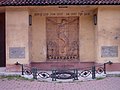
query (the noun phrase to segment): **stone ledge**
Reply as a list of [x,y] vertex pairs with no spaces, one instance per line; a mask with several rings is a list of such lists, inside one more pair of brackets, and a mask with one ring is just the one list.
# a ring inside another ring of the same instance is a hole
[[120,77],[120,71],[115,71],[113,72],[107,72],[106,77]]

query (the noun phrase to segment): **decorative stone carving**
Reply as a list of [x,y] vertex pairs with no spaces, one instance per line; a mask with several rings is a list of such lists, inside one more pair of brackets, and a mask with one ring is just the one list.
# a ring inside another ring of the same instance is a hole
[[48,17],[46,18],[47,24],[46,22],[47,32],[47,56],[48,60],[78,60],[79,56],[78,51],[79,53],[79,47],[78,42],[79,42],[78,38],[79,30],[79,18],[77,17]]

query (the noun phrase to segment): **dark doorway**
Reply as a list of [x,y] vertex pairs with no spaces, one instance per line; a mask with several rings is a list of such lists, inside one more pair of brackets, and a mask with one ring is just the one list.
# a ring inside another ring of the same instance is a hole
[[6,53],[5,50],[6,52],[5,45],[5,13],[0,13],[0,67],[5,67],[6,65]]

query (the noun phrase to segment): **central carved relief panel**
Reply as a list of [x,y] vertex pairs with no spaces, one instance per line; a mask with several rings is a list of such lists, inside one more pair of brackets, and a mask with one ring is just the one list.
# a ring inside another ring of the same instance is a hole
[[50,60],[78,60],[79,58],[79,36],[78,38],[79,34],[79,17],[47,17],[46,19],[46,23],[47,37],[46,35],[47,39],[47,59]]

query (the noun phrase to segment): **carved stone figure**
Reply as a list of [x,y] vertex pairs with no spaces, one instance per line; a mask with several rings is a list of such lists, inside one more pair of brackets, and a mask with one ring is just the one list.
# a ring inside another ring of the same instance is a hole
[[[48,50],[47,53],[48,51],[48,56],[51,55],[56,58],[53,59],[73,59],[68,57],[72,57],[72,53],[73,54],[74,54],[73,56],[78,56],[78,50],[79,52],[78,45],[78,27],[77,29],[78,23],[78,17],[62,17],[64,18],[60,17],[62,18],[58,17],[52,17],[50,18],[51,17],[47,18],[47,42],[52,42],[52,43],[51,47],[49,44]],[[53,41],[56,44],[54,45],[53,46]],[[54,48],[55,49],[50,49],[50,48]],[[55,48],[56,47],[58,48]],[[52,50],[54,51],[51,51]]]

